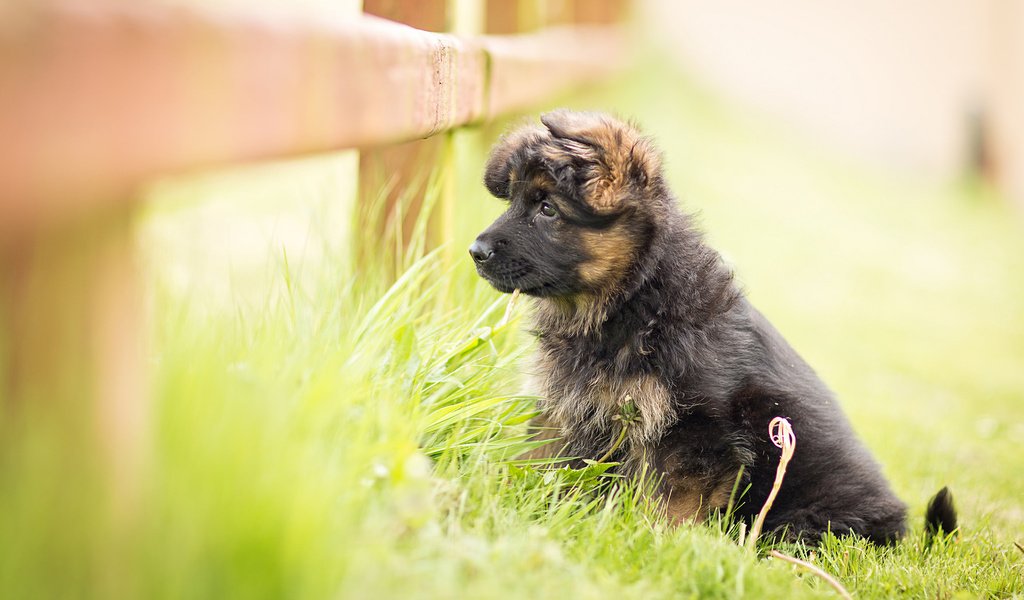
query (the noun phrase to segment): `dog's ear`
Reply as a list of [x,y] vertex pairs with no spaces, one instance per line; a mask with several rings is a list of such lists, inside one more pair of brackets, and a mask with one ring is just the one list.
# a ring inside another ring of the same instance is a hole
[[660,174],[661,166],[660,155],[652,143],[633,126],[605,114],[592,112],[577,112],[561,109],[541,115],[541,121],[547,128],[553,138],[567,141],[570,148],[575,144],[581,145],[577,152],[580,158],[596,167],[588,170],[583,180],[585,201],[595,210],[601,213],[610,213],[621,209],[628,202],[644,195],[650,185]]
[[541,115],[540,120],[547,128],[553,137],[572,140],[590,146],[602,146],[602,137],[607,135],[610,118],[603,114],[594,112],[573,111],[565,109],[559,109]]
[[484,178],[484,183],[490,193],[496,197],[504,199],[510,198],[510,186],[512,179],[519,167],[526,159],[526,150],[529,145],[547,136],[542,128],[535,126],[529,126],[517,129],[503,136],[492,149],[485,167]]

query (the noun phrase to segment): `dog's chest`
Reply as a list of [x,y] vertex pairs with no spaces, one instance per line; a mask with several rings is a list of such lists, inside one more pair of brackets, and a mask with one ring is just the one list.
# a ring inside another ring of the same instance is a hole
[[627,428],[627,440],[631,446],[649,446],[658,441],[676,420],[668,388],[658,377],[648,374],[619,375],[595,365],[583,365],[576,361],[569,361],[555,353],[542,351],[538,361],[542,399],[541,406],[548,420],[559,427],[563,436],[571,446],[597,449],[610,444],[610,439],[617,436],[623,426]]

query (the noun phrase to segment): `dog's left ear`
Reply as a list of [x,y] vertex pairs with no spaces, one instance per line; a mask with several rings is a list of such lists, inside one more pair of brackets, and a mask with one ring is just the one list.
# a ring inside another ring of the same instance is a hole
[[597,168],[592,170],[585,182],[585,199],[597,212],[610,213],[619,210],[628,202],[644,195],[652,181],[659,176],[661,168],[660,155],[649,139],[643,136],[634,126],[602,113],[557,110],[542,115],[541,120],[553,137],[583,145],[589,151],[581,154],[583,159],[592,159]]

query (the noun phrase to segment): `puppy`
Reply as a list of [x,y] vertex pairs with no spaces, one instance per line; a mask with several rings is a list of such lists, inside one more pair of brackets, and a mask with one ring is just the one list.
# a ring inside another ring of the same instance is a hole
[[[665,183],[656,147],[634,127],[604,114],[560,110],[541,116],[542,126],[526,126],[505,135],[492,150],[483,180],[491,194],[508,202],[508,209],[473,242],[470,252],[480,275],[502,293],[517,289],[536,298],[534,324],[539,343],[538,370],[542,399],[536,425],[555,432],[561,441],[550,444],[561,456],[596,459],[609,453],[624,475],[656,474],[660,482],[657,493],[669,517],[677,522],[698,520],[726,507],[739,474],[739,490],[748,490],[736,514],[749,521],[759,511],[773,484],[780,451],[769,440],[768,425],[774,416],[790,419],[799,445],[763,530],[784,539],[816,543],[825,532],[860,535],[877,543],[890,543],[906,532],[906,507],[892,492],[879,467],[854,433],[829,389],[765,318],[746,299],[718,254],[708,247]],[[951,496],[943,489],[929,508],[928,527],[956,528]]]

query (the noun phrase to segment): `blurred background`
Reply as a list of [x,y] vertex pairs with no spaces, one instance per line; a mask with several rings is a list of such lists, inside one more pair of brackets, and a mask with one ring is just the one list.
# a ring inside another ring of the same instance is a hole
[[[1024,3],[1016,0],[699,2],[659,0],[354,0],[287,2],[69,2],[9,2],[0,9],[0,587],[15,597],[258,597],[303,596],[392,597],[645,596],[645,589],[615,578],[617,557],[591,508],[560,512],[508,483],[530,413],[527,321],[500,321],[506,300],[477,279],[464,248],[503,208],[480,184],[485,154],[502,132],[555,106],[608,111],[636,121],[664,150],[667,177],[756,304],[829,383],[914,515],[940,486],[953,485],[970,530],[951,561],[924,564],[908,549],[883,559],[870,573],[904,573],[900,590],[927,595],[957,589],[998,596],[1024,592],[1014,556],[1003,551],[1024,524],[1024,454],[1024,152]],[[792,594],[768,569],[736,567],[750,594]],[[849,569],[863,593],[891,594],[883,576],[862,579]],[[741,555],[725,554],[724,564],[746,565]]]
[[644,12],[683,65],[710,88],[820,139],[823,143],[884,168],[939,178],[951,178],[974,172],[998,183],[1011,199],[1021,202],[1022,76],[1022,5],[1017,2],[971,2],[963,1],[886,3],[742,2],[707,4],[703,2],[646,2]]

